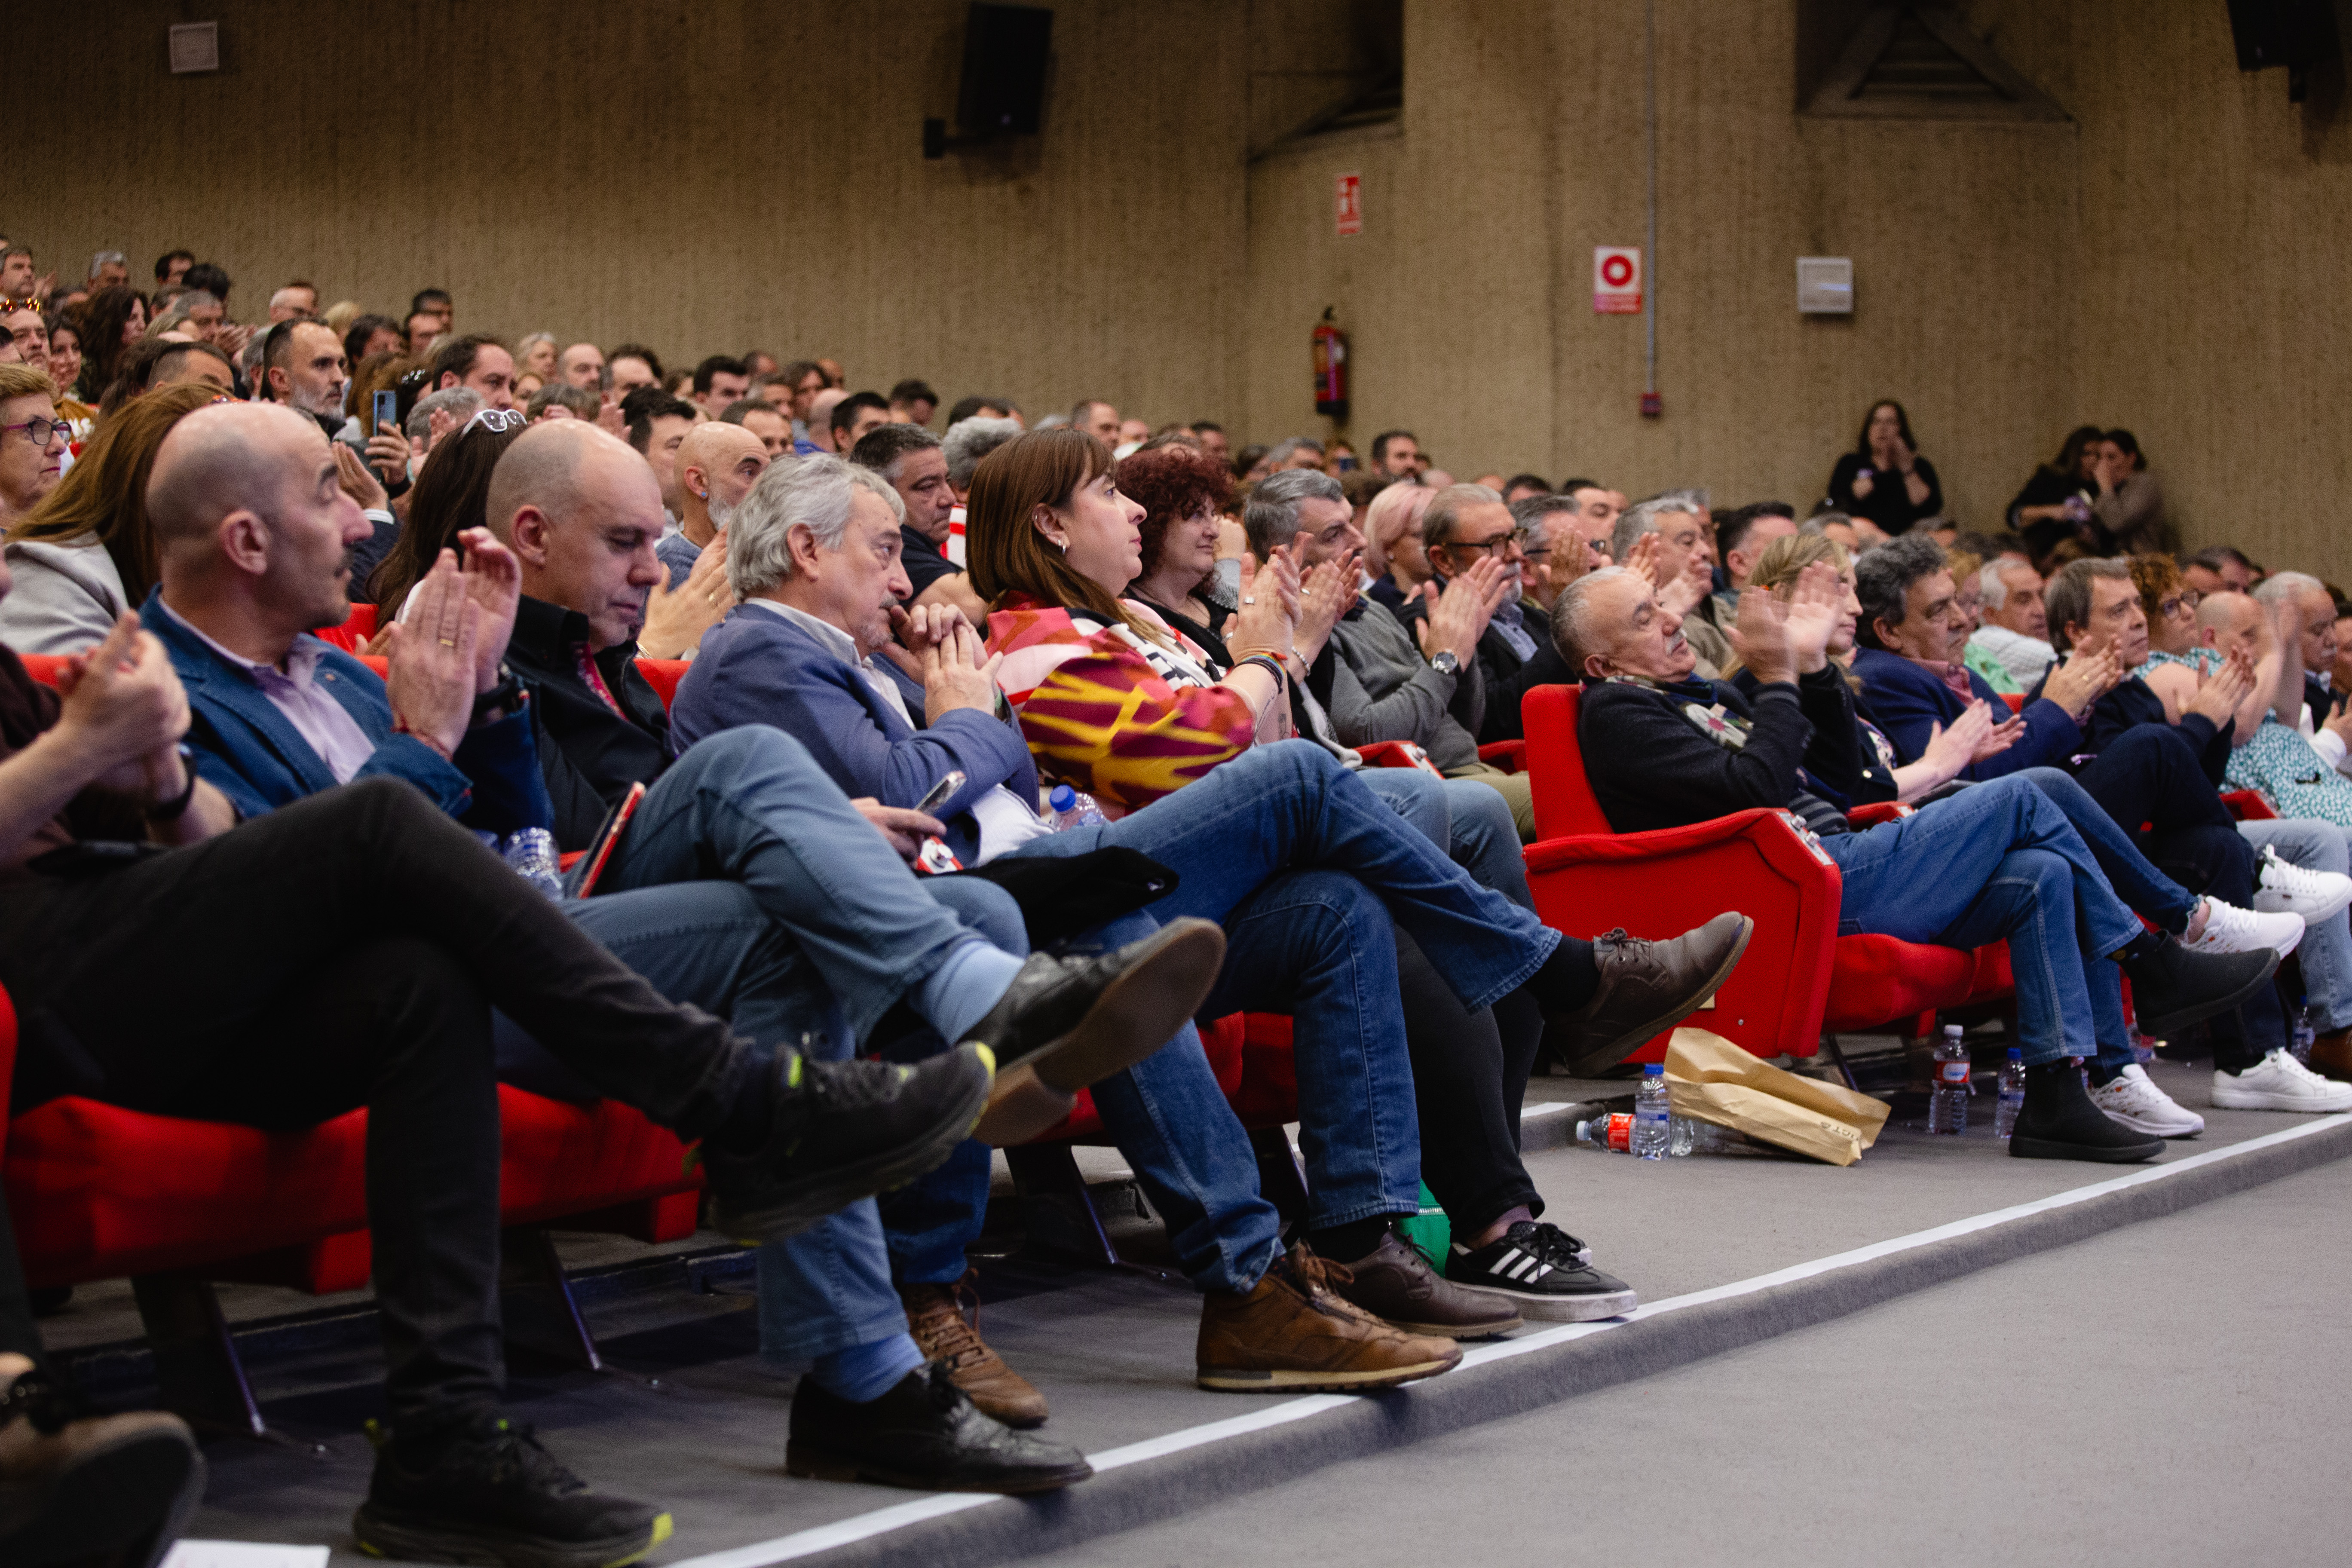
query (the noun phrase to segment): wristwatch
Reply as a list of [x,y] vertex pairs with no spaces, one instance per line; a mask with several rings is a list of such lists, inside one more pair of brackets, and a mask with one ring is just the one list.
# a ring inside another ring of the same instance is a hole
[[149,822],[160,824],[176,821],[184,815],[192,800],[198,775],[195,753],[192,746],[184,742],[178,744],[175,750],[184,771],[184,787],[173,800],[151,803],[143,810],[142,815]]
[[493,710],[501,710],[507,716],[511,716],[523,705],[524,692],[521,683],[508,666],[502,662],[499,668],[499,681],[491,689],[478,696],[473,705],[471,723],[478,724],[484,721],[485,716]]
[[1443,649],[1429,658],[1430,668],[1440,675],[1450,678],[1457,677],[1461,668],[1459,658],[1451,649]]

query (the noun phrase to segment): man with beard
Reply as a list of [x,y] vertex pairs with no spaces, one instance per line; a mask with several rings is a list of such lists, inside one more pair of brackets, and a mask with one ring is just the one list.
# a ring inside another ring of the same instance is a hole
[[[714,420],[695,425],[686,435],[676,454],[675,466],[680,504],[679,531],[662,539],[656,552],[667,572],[667,587],[674,592],[685,583],[708,548],[724,531],[732,514],[771,460],[766,444],[745,426]],[[723,543],[716,557],[723,586]]]

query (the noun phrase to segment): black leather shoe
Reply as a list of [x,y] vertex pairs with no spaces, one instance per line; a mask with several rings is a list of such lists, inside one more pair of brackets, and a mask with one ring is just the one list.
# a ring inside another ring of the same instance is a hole
[[730,1153],[704,1142],[703,1160],[713,1195],[711,1225],[732,1238],[751,1244],[790,1237],[853,1202],[900,1186],[939,1165],[972,1130],[988,1102],[993,1063],[985,1047],[968,1045],[914,1065],[862,1060],[821,1064],[785,1049],[775,1054],[774,1124],[768,1139],[753,1153]]
[[2100,1110],[2083,1085],[2078,1070],[2066,1062],[2054,1070],[2029,1069],[2022,1101],[2009,1145],[2011,1157],[2064,1159],[2098,1163],[2140,1163],[2163,1152],[2166,1140],[2137,1131]]
[[358,1544],[368,1555],[417,1562],[506,1564],[510,1568],[620,1568],[639,1559],[672,1534],[671,1515],[656,1508],[596,1492],[541,1448],[530,1428],[491,1415],[461,1430],[421,1462],[404,1463],[389,1440],[379,1448],[369,1496],[352,1521]]
[[1042,953],[1030,956],[999,1004],[964,1037],[992,1050],[999,1068],[998,1081],[975,1137],[995,1145],[1025,1142],[1069,1114],[1076,1091],[1134,1065],[1160,1048],[1204,1001],[1222,965],[1225,943],[1223,930],[1209,921],[1188,918],[1171,921],[1152,935],[1108,953],[1064,958]]
[[1614,1066],[1640,1046],[1688,1016],[1721,986],[1739,963],[1755,929],[1752,918],[1728,911],[1676,938],[1664,941],[1633,939],[1621,928],[1593,940],[1594,959],[1601,976],[1599,989],[1581,1009],[1550,1021],[1575,1038],[1568,1066],[1570,1075],[1590,1076]]
[[2158,1038],[2170,1038],[2175,1033],[2242,1005],[2268,983],[2281,962],[2278,952],[2266,949],[2244,952],[2214,953],[2192,952],[2168,934],[2159,934],[2153,951],[2142,957],[2122,960],[2122,967],[2132,984],[2134,1007],[2141,1032]]
[[947,1363],[934,1362],[908,1374],[879,1397],[862,1404],[843,1400],[804,1375],[793,1393],[785,1468],[796,1478],[861,1481],[929,1490],[1025,1494],[1059,1489],[1094,1475],[1091,1467],[1078,1451],[1013,1430],[980,1412],[954,1381]]

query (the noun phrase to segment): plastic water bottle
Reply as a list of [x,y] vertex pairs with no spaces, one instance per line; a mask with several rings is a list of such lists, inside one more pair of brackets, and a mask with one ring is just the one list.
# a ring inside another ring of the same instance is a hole
[[1637,1088],[1630,1152],[1641,1158],[1654,1160],[1667,1158],[1671,1141],[1669,1098],[1662,1064],[1648,1064]]
[[560,900],[564,896],[557,847],[549,829],[529,826],[507,836],[499,849],[509,866],[549,900]]
[[1670,1119],[1669,1156],[1678,1158],[1697,1154],[1738,1154],[1759,1147],[1754,1142],[1737,1131],[1709,1122],[1674,1115]]
[[1927,1131],[1931,1133],[1958,1135],[1965,1131],[1970,1085],[1969,1058],[1960,1026],[1947,1026],[1934,1057],[1934,1079],[1928,1110]]
[[1102,823],[1107,820],[1093,797],[1066,784],[1054,786],[1048,796],[1054,831],[1058,832],[1080,826]]
[[2307,1064],[2318,1033],[2318,1008],[2307,1004],[2295,1009],[2291,1025],[2290,1050],[2299,1063]]
[[1598,1151],[1622,1153],[1630,1152],[1633,1117],[1630,1113],[1617,1112],[1594,1120],[1580,1121],[1575,1124],[1574,1138],[1578,1143]]
[[2005,1142],[2011,1138],[2024,1100],[2025,1076],[2020,1047],[2012,1047],[2008,1049],[2006,1063],[2000,1071],[1996,1114],[1996,1137]]

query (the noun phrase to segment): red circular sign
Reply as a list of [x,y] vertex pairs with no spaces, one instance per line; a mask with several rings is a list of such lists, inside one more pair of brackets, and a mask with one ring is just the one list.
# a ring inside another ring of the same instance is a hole
[[1634,264],[1629,257],[1613,255],[1603,259],[1601,269],[1602,280],[1612,289],[1622,289],[1632,281],[1634,274]]

